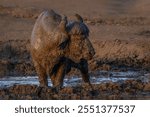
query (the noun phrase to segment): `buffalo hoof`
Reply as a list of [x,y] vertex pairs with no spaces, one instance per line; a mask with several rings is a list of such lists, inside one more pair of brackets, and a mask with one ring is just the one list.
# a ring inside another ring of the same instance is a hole
[[61,86],[55,86],[57,87],[53,87],[52,90],[54,92],[58,94],[59,92],[62,88]]

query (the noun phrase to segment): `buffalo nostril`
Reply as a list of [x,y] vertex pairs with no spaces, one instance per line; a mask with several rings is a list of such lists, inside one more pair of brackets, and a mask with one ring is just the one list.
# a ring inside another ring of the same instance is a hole
[[95,55],[95,51],[93,51],[93,57]]
[[92,54],[90,51],[89,53],[90,57]]
[[94,50],[93,52],[89,52],[90,57],[91,56],[94,56],[95,54]]
[[94,50],[90,52],[93,57],[95,55],[95,51]]

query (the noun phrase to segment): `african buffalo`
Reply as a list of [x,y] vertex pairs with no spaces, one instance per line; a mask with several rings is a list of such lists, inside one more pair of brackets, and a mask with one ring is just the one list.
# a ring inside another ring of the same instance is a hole
[[72,66],[73,67],[79,69],[81,72],[83,80],[91,86],[89,78],[88,69],[88,60],[92,59],[95,53],[94,49],[89,39],[88,38],[89,34],[89,30],[88,28],[83,21],[82,17],[80,15],[76,14],[76,20],[72,21],[67,21],[67,17],[63,16],[63,17],[52,10],[49,11],[45,11],[40,14],[36,21],[32,32],[31,39],[31,53],[32,59],[38,75],[39,77],[40,86],[48,86],[48,80],[47,82],[48,75],[51,79],[52,83],[54,87],[60,89],[63,85],[63,81],[65,74],[66,74],[70,71]]

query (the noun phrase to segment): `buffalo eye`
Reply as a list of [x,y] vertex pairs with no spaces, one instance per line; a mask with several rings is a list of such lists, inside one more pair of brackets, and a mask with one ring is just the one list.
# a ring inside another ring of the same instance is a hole
[[65,41],[60,44],[59,45],[59,49],[65,49],[65,48],[68,44],[69,43],[69,39],[65,39]]

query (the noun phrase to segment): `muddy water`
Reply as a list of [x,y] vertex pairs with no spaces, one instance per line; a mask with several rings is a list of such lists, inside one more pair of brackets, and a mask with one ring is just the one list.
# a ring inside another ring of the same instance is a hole
[[[64,80],[64,87],[57,93],[53,88],[49,87],[41,87],[37,85],[39,85],[38,78],[37,76],[17,77],[5,77],[0,79],[0,99],[35,99],[33,100],[42,99],[47,100],[54,99],[84,99],[135,99],[150,99],[150,73],[149,73],[142,71],[132,71],[120,72],[96,71],[98,72],[90,73],[91,79],[90,79],[93,85],[93,89],[91,92],[91,87],[88,86],[90,85],[84,84],[82,82],[82,78],[79,76],[71,76],[73,77],[66,76]],[[49,86],[52,86],[51,82],[49,77]]]
[[[148,73],[141,71],[135,71],[119,72],[113,72],[103,71],[99,71],[93,74],[90,74],[91,78],[91,80],[90,78],[92,84],[98,84],[110,82],[115,82],[120,83],[125,81],[126,80],[139,79],[143,81],[144,82],[149,82],[150,80],[150,73]],[[15,85],[21,85],[28,84],[35,85],[39,85],[38,78],[37,76],[28,76],[24,77],[4,77],[0,79],[0,88],[9,87]],[[64,85],[65,87],[72,86],[76,86],[78,84],[82,83],[82,78],[79,76],[74,76],[70,77],[66,76],[66,78],[64,80]],[[52,86],[52,84],[50,80],[50,78],[48,79],[49,85],[50,86]]]

